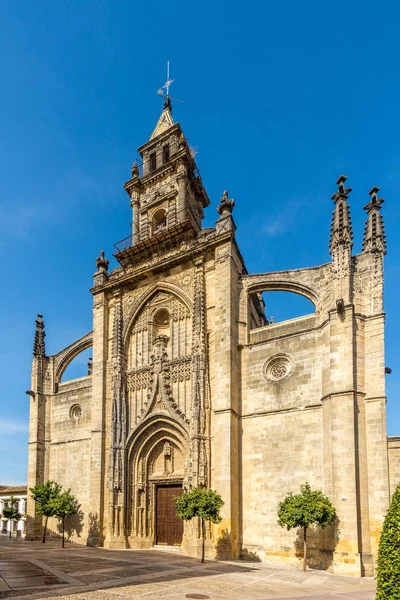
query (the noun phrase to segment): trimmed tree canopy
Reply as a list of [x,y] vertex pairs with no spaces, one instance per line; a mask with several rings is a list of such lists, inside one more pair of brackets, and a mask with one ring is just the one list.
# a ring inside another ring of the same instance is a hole
[[377,589],[376,600],[388,600],[400,597],[400,484],[396,489],[393,496],[391,504],[388,510],[384,521],[379,544],[377,568]]
[[219,512],[224,503],[220,495],[215,491],[211,489],[202,487],[198,487],[184,493],[182,496],[175,498],[175,503],[176,513],[178,517],[184,520],[190,520],[196,517],[200,518],[202,538],[201,557],[201,562],[204,562],[205,550],[205,521],[210,521],[213,523],[219,523],[222,519]]
[[16,506],[16,504],[17,500],[12,496],[10,496],[10,498],[6,500],[4,500],[3,513],[2,513],[4,518],[11,520],[18,520],[21,518],[21,514]]
[[53,510],[53,516],[59,520],[62,524],[62,547],[64,547],[65,541],[65,533],[64,526],[65,518],[77,514],[79,511],[79,507],[77,499],[70,493],[70,489],[62,492],[55,498],[51,502]]
[[208,520],[214,523],[218,523],[222,520],[219,511],[224,503],[220,495],[214,490],[206,488],[196,488],[185,492],[182,496],[175,498],[176,515],[183,520],[190,520],[195,517],[199,517],[203,520]]
[[50,480],[42,484],[38,484],[31,488],[30,487],[31,496],[36,504],[37,514],[49,517],[53,516],[53,507],[52,503],[60,494],[62,489],[62,485]]
[[289,529],[302,527],[303,531],[303,570],[306,571],[307,541],[307,528],[312,525],[316,525],[323,528],[333,524],[337,518],[336,511],[329,499],[320,490],[311,490],[310,486],[307,482],[300,486],[300,494],[294,495],[290,492],[283,501],[278,504],[278,524]]
[[335,508],[327,497],[320,490],[311,490],[310,484],[306,483],[300,486],[301,493],[296,495],[289,493],[283,501],[278,504],[278,522],[280,526],[285,527],[289,530],[293,528],[302,527],[308,527],[315,524],[322,528],[326,527],[333,524],[337,517]]
[[43,533],[42,542],[45,543],[46,537],[48,518],[53,516],[54,512],[53,502],[58,498],[62,490],[62,486],[54,481],[48,480],[47,482],[38,484],[31,488],[30,487],[31,496],[35,502],[37,514],[45,517],[45,523]]

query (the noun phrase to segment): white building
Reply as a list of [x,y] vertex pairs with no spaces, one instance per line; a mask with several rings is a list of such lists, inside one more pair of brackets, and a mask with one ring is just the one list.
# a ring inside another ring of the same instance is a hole
[[[3,534],[9,534],[10,526],[14,535],[24,537],[25,535],[25,527],[27,507],[27,485],[15,486],[10,486],[0,485],[0,532]],[[10,520],[3,518],[3,509],[5,501],[9,500],[12,495],[17,503],[17,507],[22,516],[18,522],[10,522]],[[16,533],[20,530],[20,534]]]

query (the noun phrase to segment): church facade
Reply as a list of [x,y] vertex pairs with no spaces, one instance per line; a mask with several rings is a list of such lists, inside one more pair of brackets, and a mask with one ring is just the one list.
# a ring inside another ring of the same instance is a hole
[[[198,522],[181,523],[174,515],[173,498],[192,486],[207,486],[217,490],[224,500],[221,524],[207,527],[206,553],[211,557],[230,558],[247,557],[295,561],[300,542],[295,531],[282,530],[277,523],[277,503],[306,481],[329,496],[339,514],[337,527],[310,534],[310,563],[349,575],[372,575],[380,530],[390,497],[389,475],[394,486],[400,465],[397,437],[389,442],[386,435],[383,288],[383,259],[386,249],[378,188],[371,189],[362,252],[352,255],[353,239],[345,176],[340,176],[335,193],[330,245],[331,262],[317,267],[249,275],[235,239],[234,203],[225,192],[219,205],[215,228],[202,228],[203,211],[210,203],[187,142],[179,124],[174,122],[168,96],[163,111],[150,140],[138,149],[143,162],[132,166],[132,176],[124,186],[132,208],[132,235],[116,246],[115,256],[120,266],[110,272],[103,252],[99,256],[93,282],[93,331],[52,357],[45,354],[43,318],[39,315],[36,326],[30,397],[30,424],[28,486],[51,479],[69,487],[80,503],[83,517],[75,541],[112,548],[150,548],[155,545],[178,546],[195,557],[201,551]],[[295,292],[313,301],[315,313],[280,323],[267,323],[261,293],[270,290]],[[91,346],[94,356],[88,376],[64,382],[61,378],[70,361]],[[29,537],[39,536],[40,521],[32,499],[28,499]]]

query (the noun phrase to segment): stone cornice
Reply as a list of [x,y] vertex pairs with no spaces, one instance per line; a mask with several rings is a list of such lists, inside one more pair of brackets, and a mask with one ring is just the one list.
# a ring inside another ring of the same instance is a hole
[[241,259],[242,258],[237,246],[233,233],[229,231],[219,236],[210,237],[203,242],[199,240],[196,244],[186,250],[182,250],[155,263],[147,263],[137,267],[134,271],[113,279],[111,273],[108,281],[103,284],[89,290],[93,295],[97,295],[98,293],[115,289],[129,283],[143,280],[146,276],[147,272],[155,273],[160,271],[164,271],[177,265],[193,259],[200,254],[204,253],[208,250],[228,241],[233,242],[238,252]]

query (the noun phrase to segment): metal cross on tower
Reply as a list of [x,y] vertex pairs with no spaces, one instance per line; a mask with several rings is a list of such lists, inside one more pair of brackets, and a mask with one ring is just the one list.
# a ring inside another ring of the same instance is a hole
[[165,84],[161,88],[157,90],[157,94],[164,98],[164,102],[163,106],[164,110],[167,109],[172,110],[171,100],[181,101],[176,98],[170,98],[169,91],[170,87],[175,80],[170,78],[170,64],[167,60],[167,79]]

